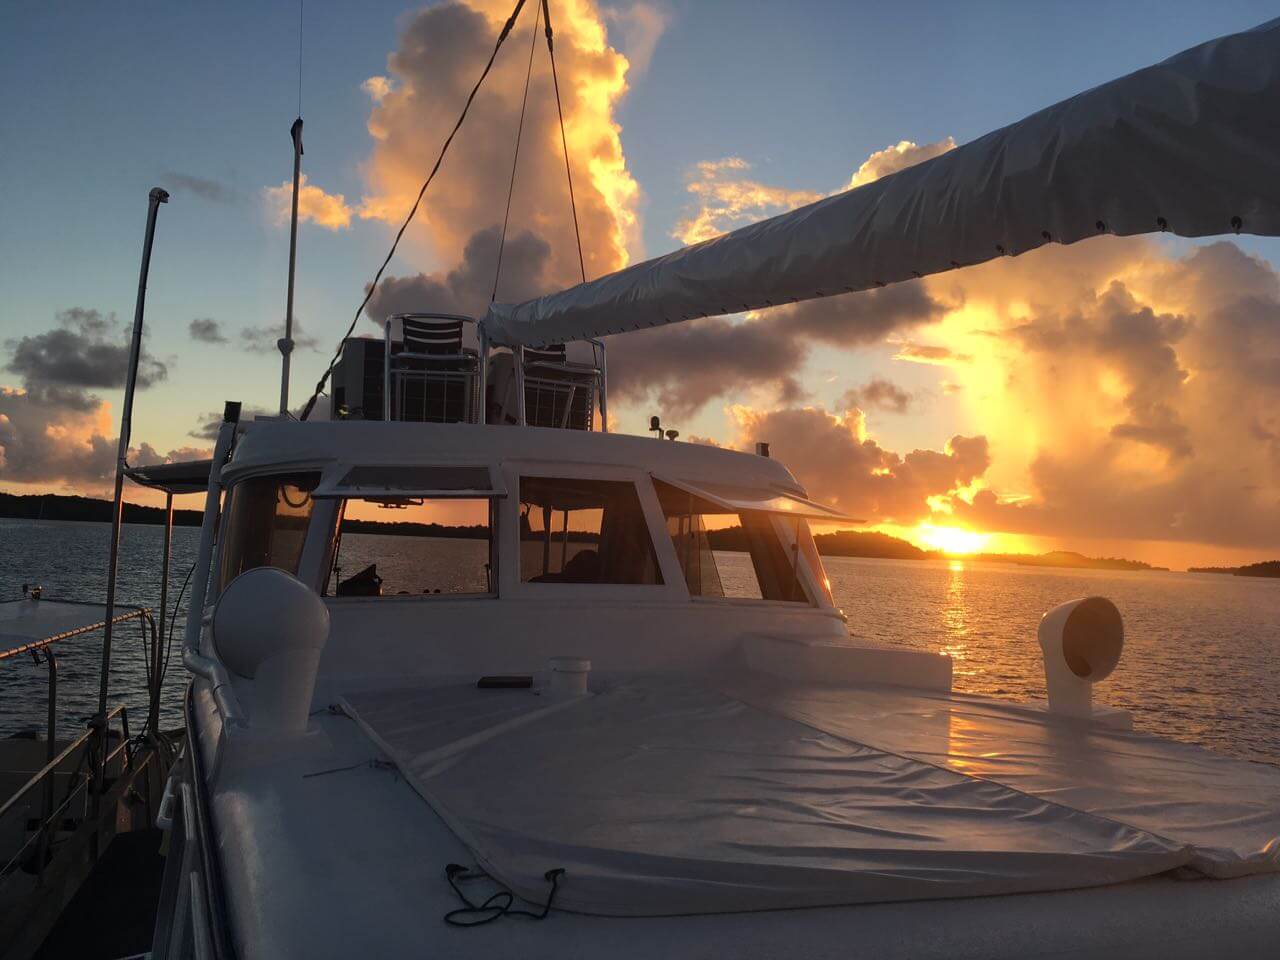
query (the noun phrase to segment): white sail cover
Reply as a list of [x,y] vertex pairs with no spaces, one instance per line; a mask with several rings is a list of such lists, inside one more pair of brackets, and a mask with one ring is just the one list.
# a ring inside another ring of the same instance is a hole
[[1182,868],[1223,879],[1280,871],[1280,768],[1240,761],[1138,733],[1100,729],[998,701],[898,687],[854,688],[794,683],[727,669],[704,681],[668,676],[592,679],[592,695],[565,699],[529,690],[481,690],[468,686],[367,690],[342,697],[345,708],[490,875],[534,904],[547,898],[547,870],[565,869],[555,906],[582,913],[618,916],[661,916],[981,896],[1090,887],[1135,880]]
[[1232,233],[1280,235],[1280,22],[1279,18],[1249,31],[1220,38],[1078,95],[945,154],[875,182],[577,286],[517,305],[494,304],[484,322],[493,342],[539,346],[861,290],[1025,252],[1051,242],[1069,244],[1102,233],[1133,235],[1163,230],[1191,238]]

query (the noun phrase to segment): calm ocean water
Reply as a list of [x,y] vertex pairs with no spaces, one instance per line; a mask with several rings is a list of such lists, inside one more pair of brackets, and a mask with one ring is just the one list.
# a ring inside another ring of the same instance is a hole
[[[1209,747],[1241,758],[1280,762],[1280,581],[1178,573],[1055,570],[965,561],[892,561],[826,557],[836,603],[846,612],[853,637],[946,652],[954,658],[956,689],[1011,700],[1045,697],[1035,628],[1040,615],[1055,603],[1099,593],[1115,600],[1126,620],[1126,649],[1118,670],[1099,688],[1099,700],[1133,711],[1138,728]],[[22,582],[41,583],[49,597],[100,601],[104,594],[109,529],[106,525],[0,519],[0,600],[20,597]],[[59,645],[61,725],[67,733],[95,710],[101,641],[89,635]],[[0,736],[44,725],[46,672],[24,657],[0,664]],[[154,526],[125,526],[119,592],[122,601],[158,606],[162,529]],[[365,557],[377,559],[385,576],[396,570],[385,558],[398,551],[418,582],[430,561],[423,541],[350,534],[344,537],[344,571],[354,572]],[[128,624],[114,643],[112,699],[128,702],[140,725],[145,713],[143,650],[137,627]],[[476,541],[442,541],[448,560],[440,565],[439,582],[446,585],[461,564],[482,564],[484,545]],[[198,530],[175,529],[171,604],[194,558]],[[187,678],[176,655],[167,676],[163,727],[180,726],[180,697]],[[744,555],[718,554],[726,583],[746,572],[749,561]]]

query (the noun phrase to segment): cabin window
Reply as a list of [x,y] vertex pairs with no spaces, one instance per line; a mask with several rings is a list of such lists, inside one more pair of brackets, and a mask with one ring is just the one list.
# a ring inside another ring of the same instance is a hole
[[337,537],[324,593],[340,597],[385,597],[484,596],[496,593],[496,569],[493,550],[494,508],[492,499],[380,497],[376,498],[347,498],[342,501]]
[[520,572],[522,582],[659,585],[663,582],[639,497],[633,482],[567,478],[521,477],[520,482]]
[[309,473],[284,476],[255,477],[240,481],[231,488],[223,526],[224,531],[219,582],[223,589],[243,571],[263,566],[276,567],[296,576],[314,503],[311,493],[319,481],[319,474]]
[[665,482],[654,480],[666,521],[666,525],[692,597],[756,599],[806,603],[810,602],[798,574],[799,554],[810,555],[803,542],[813,543],[804,519],[783,518],[793,541],[788,547],[779,537],[774,515],[763,511],[732,511]]

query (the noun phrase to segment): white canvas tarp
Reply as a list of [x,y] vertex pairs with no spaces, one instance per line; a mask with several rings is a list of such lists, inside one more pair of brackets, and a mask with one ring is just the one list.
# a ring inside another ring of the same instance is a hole
[[[1276,869],[1280,772],[1181,747],[1172,752],[1142,736],[1065,745],[1076,734],[1058,728],[1001,742],[1012,731],[974,711],[956,722],[956,750],[951,752],[948,698],[889,691],[862,710],[840,711],[840,701],[859,702],[862,691],[841,690],[838,697],[743,679],[727,692],[686,680],[655,678],[614,683],[586,698],[556,701],[526,691],[432,690],[371,691],[345,698],[350,711],[491,875],[534,903],[546,898],[545,871],[566,868],[556,905],[585,913],[647,916],[800,907],[1067,889],[1138,879],[1182,866],[1225,864],[1223,875]],[[903,733],[878,718],[904,717]],[[902,750],[879,745],[886,735]]]
[[1280,19],[1248,31],[1218,39],[1076,96],[926,162],[858,188],[554,294],[516,305],[495,304],[483,322],[493,342],[538,346],[862,290],[1029,251],[1050,242],[1071,243],[1100,234],[1133,235],[1165,230],[1189,238],[1233,233],[1280,235]]

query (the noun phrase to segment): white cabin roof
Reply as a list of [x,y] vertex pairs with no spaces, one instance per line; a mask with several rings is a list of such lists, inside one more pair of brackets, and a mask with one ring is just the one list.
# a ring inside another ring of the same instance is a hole
[[775,489],[807,496],[805,489],[782,463],[770,458],[704,444],[675,442],[640,436],[547,428],[440,423],[347,420],[306,422],[262,420],[247,423],[223,476],[225,480],[270,470],[320,467],[332,463],[371,464],[410,464],[443,463],[495,464],[518,461],[629,467],[688,480],[731,483],[737,487]]

